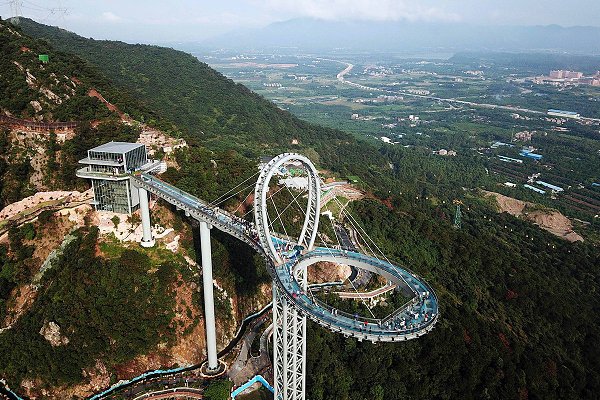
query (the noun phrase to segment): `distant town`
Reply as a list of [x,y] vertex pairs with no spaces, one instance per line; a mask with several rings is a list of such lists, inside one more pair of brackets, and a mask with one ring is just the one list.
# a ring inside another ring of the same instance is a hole
[[561,86],[563,87],[573,85],[583,85],[600,86],[600,70],[595,72],[592,76],[585,76],[583,72],[566,70],[551,70],[548,76],[540,76],[533,78],[533,82],[537,84],[547,84],[555,86]]

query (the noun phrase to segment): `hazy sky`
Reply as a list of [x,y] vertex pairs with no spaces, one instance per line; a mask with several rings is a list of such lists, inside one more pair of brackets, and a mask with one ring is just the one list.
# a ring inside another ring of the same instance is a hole
[[[264,26],[270,23],[300,17],[311,17],[334,20],[353,20],[394,21],[398,20],[427,21],[452,21],[476,24],[531,25],[559,24],[564,26],[581,25],[600,25],[600,0],[367,0],[167,0],[16,0],[21,2],[23,15],[51,25],[58,25],[87,37],[122,40],[132,42],[196,41],[235,29]],[[0,14],[3,18],[11,16],[10,0],[0,0]],[[66,14],[59,12],[62,7],[68,9]]]

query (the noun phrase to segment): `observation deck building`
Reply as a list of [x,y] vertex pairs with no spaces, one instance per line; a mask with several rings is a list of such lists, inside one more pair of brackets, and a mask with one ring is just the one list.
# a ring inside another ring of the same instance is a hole
[[110,142],[88,150],[87,157],[78,162],[86,166],[77,171],[76,175],[81,178],[91,179],[94,196],[94,205],[96,210],[102,210],[130,214],[138,208],[140,203],[138,189],[133,187],[129,174],[141,169],[149,163],[145,144],[120,142]]

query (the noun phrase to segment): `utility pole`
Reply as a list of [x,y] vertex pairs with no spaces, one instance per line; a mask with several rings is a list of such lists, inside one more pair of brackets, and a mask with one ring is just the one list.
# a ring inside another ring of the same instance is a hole
[[453,226],[456,230],[461,228],[461,217],[462,215],[460,206],[463,204],[462,201],[456,199],[452,202],[456,205],[454,220]]
[[22,15],[21,10],[22,4],[22,0],[11,0],[9,1],[12,15],[12,20],[11,22],[17,25],[19,24],[19,17]]
[[50,9],[50,13],[53,15],[57,15],[56,14],[60,15],[61,18],[64,22],[64,17],[68,12],[67,8],[63,7],[62,2],[62,0],[58,0],[57,5],[58,3],[58,6]]

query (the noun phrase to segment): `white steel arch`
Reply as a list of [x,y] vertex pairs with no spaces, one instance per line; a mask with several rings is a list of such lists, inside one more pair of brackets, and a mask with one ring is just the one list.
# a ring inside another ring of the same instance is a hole
[[298,244],[305,246],[306,250],[312,250],[318,229],[320,205],[320,180],[317,170],[309,159],[302,155],[295,153],[283,153],[269,161],[263,168],[258,178],[255,189],[254,207],[255,215],[255,222],[260,242],[264,249],[269,249],[271,257],[275,260],[276,264],[280,264],[282,261],[281,257],[276,250],[269,227],[267,208],[267,197],[269,189],[269,184],[273,174],[279,170],[284,164],[293,161],[298,161],[305,167],[308,172],[308,204],[302,230],[298,240]]
[[[273,337],[274,379],[275,399],[280,400],[304,400],[305,396],[306,354],[306,316],[290,303],[274,281],[272,288],[273,292]],[[269,227],[267,207],[267,197],[271,178],[284,164],[294,161],[299,162],[305,167],[308,173],[308,202],[303,225],[297,244],[304,246],[307,251],[312,251],[318,228],[320,209],[320,180],[317,170],[308,158],[296,153],[285,153],[275,157],[264,166],[257,180],[254,202],[255,223],[259,240],[263,249],[273,261],[276,267],[281,265],[283,261],[280,255],[276,250]],[[307,274],[303,271],[296,277],[303,290],[307,290]]]

